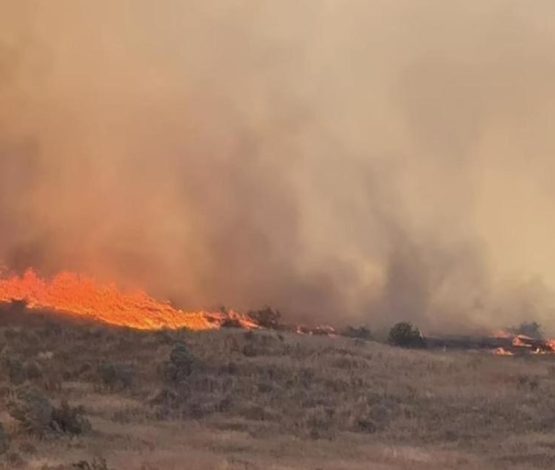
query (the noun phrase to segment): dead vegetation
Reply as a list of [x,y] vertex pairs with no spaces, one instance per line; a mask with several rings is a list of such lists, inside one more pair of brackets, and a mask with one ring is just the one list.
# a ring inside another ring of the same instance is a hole
[[368,461],[384,468],[520,468],[533,461],[535,467],[548,467],[555,454],[555,381],[553,357],[498,358],[486,353],[448,353],[390,347],[368,340],[366,329],[354,329],[350,338],[300,335],[270,330],[246,331],[232,328],[197,334],[184,331],[147,333],[85,326],[46,323],[29,327],[7,325],[0,329],[2,378],[0,398],[5,411],[0,416],[0,453],[5,468],[90,468],[180,469],[183,455],[193,456],[189,468],[236,468],[273,468],[277,454],[288,468],[367,468]]

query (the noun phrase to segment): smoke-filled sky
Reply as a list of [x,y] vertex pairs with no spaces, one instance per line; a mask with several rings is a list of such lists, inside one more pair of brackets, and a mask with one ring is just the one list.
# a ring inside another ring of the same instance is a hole
[[223,305],[246,309],[271,304],[293,317],[318,321],[384,323],[407,318],[426,328],[501,326],[532,319],[555,331],[555,133],[552,125],[555,114],[555,4],[550,0],[392,0],[0,0],[0,260],[10,271],[35,266],[46,274],[69,269],[132,287],[140,287],[190,309]]

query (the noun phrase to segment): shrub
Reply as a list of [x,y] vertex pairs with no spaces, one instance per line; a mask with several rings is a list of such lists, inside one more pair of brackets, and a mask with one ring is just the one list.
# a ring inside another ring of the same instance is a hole
[[6,357],[3,362],[4,368],[6,369],[9,380],[13,385],[19,385],[23,383],[26,379],[26,371],[23,363],[20,359],[13,357]]
[[169,361],[166,361],[163,365],[163,373],[166,380],[173,383],[179,383],[191,375],[194,369],[198,364],[198,362],[184,342],[177,342],[170,354]]
[[90,423],[84,415],[84,411],[82,407],[72,407],[64,400],[58,408],[52,408],[52,416],[51,425],[53,429],[59,432],[76,435],[85,433],[91,429]]
[[21,423],[24,429],[28,432],[38,434],[42,434],[50,427],[53,407],[46,396],[34,388],[21,388],[11,392],[6,404],[8,412],[12,417]]
[[65,401],[62,402],[60,407],[53,407],[48,398],[42,393],[36,389],[28,387],[25,387],[10,391],[6,405],[9,415],[21,423],[25,431],[35,434],[41,435],[48,431],[54,431],[62,433],[75,434],[81,434],[91,429],[89,421],[83,416],[84,412],[83,407],[72,407]]
[[95,458],[91,461],[82,460],[72,464],[72,468],[83,470],[109,470],[106,460],[102,458]]
[[182,369],[191,370],[194,363],[195,359],[193,355],[187,346],[184,342],[178,342],[171,351],[170,356],[170,362],[174,365]]
[[275,329],[279,327],[281,316],[280,312],[269,307],[265,307],[264,309],[252,311],[248,312],[248,316],[260,326],[266,328],[271,329]]
[[411,348],[420,347],[424,347],[424,340],[419,329],[407,322],[399,322],[392,327],[389,333],[388,340],[389,343],[396,346]]
[[128,388],[132,385],[135,373],[134,369],[131,365],[111,363],[104,363],[99,366],[98,371],[100,377],[103,383],[111,390]]
[[2,454],[6,453],[9,447],[9,437],[5,430],[3,425],[0,422],[0,454]]
[[360,432],[367,433],[369,434],[374,433],[378,430],[377,426],[373,420],[365,418],[360,418],[356,420],[356,425],[355,429]]
[[343,336],[359,339],[368,340],[372,340],[372,333],[367,327],[363,326],[358,327],[348,326],[342,333]]

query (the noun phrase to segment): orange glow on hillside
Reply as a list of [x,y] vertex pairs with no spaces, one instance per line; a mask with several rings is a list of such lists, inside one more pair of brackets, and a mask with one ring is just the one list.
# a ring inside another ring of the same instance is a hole
[[246,328],[255,328],[258,326],[245,317],[234,312],[226,313],[195,312],[188,313],[172,307],[169,303],[158,301],[142,291],[123,293],[114,284],[104,285],[97,283],[94,279],[68,272],[61,273],[49,281],[41,278],[32,270],[28,270],[23,276],[13,276],[0,279],[0,302],[25,301],[29,309],[50,309],[64,314],[76,316],[112,325],[144,330],[174,329],[185,328],[193,330],[206,330],[219,328],[223,322],[231,320]]

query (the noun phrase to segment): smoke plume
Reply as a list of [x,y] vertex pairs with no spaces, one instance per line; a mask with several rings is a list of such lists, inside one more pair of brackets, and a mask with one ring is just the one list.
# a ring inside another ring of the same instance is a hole
[[535,319],[551,330],[555,279],[555,203],[552,117],[555,110],[554,2],[515,0],[417,1],[361,0],[109,0],[0,0],[0,260],[8,270],[21,270],[32,265],[47,274],[70,269],[167,297],[187,309],[224,305],[246,309],[270,304],[297,318],[317,321],[385,323],[407,318],[426,328],[497,325]]

